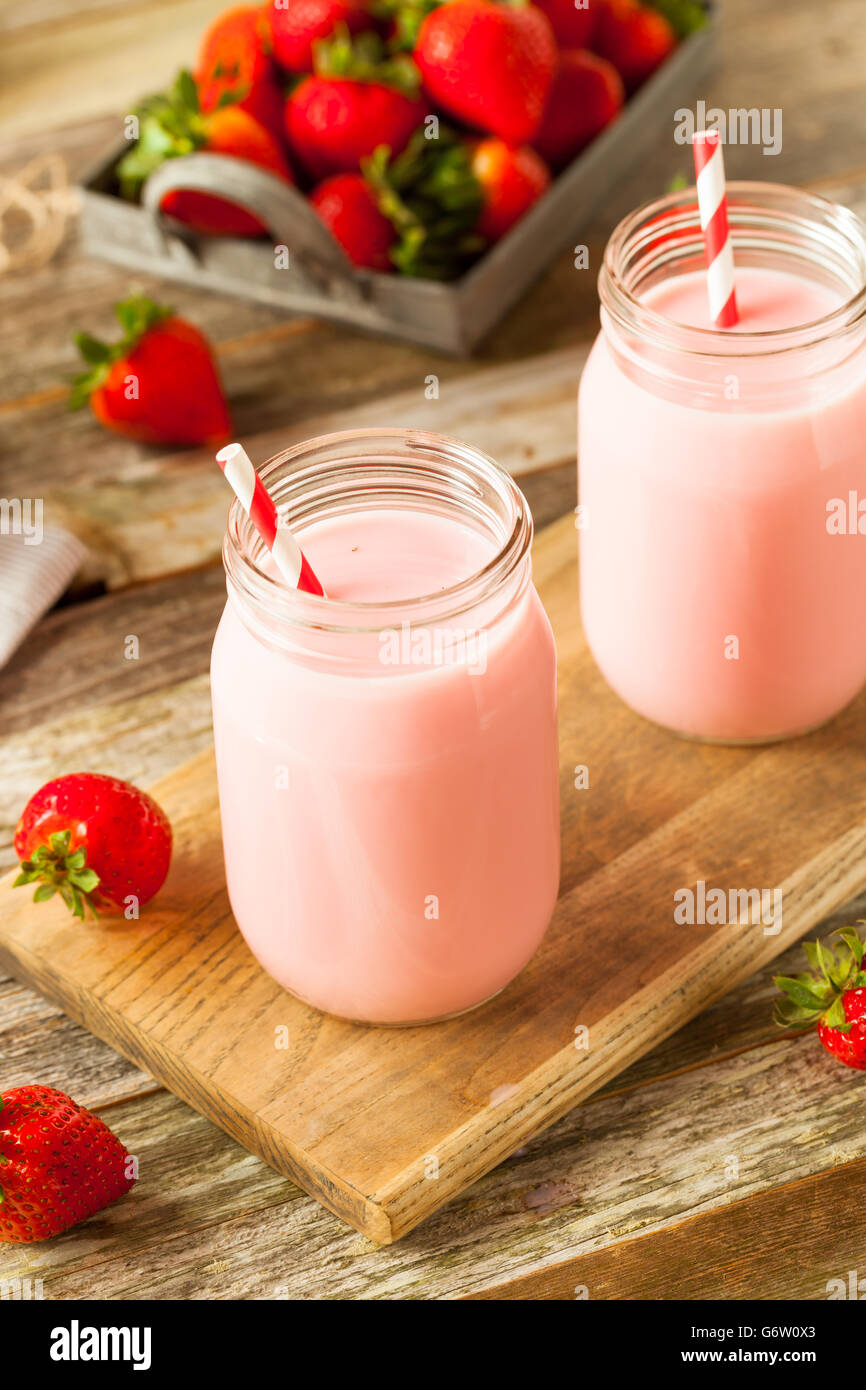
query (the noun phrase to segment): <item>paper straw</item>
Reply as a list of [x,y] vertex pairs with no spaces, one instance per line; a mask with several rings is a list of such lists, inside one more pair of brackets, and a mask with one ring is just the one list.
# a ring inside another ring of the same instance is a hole
[[711,316],[715,325],[722,328],[732,327],[739,322],[734,283],[734,265],[732,243],[729,227],[722,146],[718,131],[704,131],[694,134],[693,145],[699,214],[705,244],[707,267],[707,284]]
[[280,524],[276,506],[246,452],[239,443],[231,443],[218,451],[216,459],[242,506],[271,553],[282,575],[291,586],[312,594],[325,596],[323,589],[291,532]]

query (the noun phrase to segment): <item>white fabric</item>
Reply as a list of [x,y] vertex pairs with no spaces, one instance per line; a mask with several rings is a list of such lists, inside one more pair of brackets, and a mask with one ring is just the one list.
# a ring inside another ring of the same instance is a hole
[[37,622],[63,593],[81,565],[87,553],[85,548],[73,534],[58,528],[44,530],[37,544],[27,535],[0,533],[0,668],[4,665]]

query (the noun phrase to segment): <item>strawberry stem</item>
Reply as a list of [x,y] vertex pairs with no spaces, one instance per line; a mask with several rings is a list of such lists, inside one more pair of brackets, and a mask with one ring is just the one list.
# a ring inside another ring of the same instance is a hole
[[379,146],[362,165],[363,175],[376,194],[380,210],[392,223],[399,236],[390,254],[393,261],[404,274],[442,280],[450,279],[461,273],[484,243],[474,230],[480,214],[483,196],[480,184],[472,170],[469,152],[464,142],[448,127],[440,127],[438,139],[428,139],[423,129],[417,131],[401,154],[394,159],[388,146]]
[[677,36],[681,39],[704,26],[707,21],[707,13],[698,0],[644,0],[645,4],[663,15],[667,19]]
[[33,897],[34,902],[46,901],[58,893],[75,916],[83,920],[88,908],[96,918],[98,914],[92,897],[100,882],[98,874],[86,865],[86,849],[81,845],[70,853],[71,834],[68,830],[51,834],[47,845],[38,846],[30,859],[21,862],[21,871],[13,882],[13,887],[37,884]]
[[779,1026],[788,1029],[806,1029],[822,1023],[843,1033],[849,1032],[851,1027],[845,1012],[843,997],[850,989],[866,986],[866,972],[862,969],[866,947],[855,926],[841,928],[834,936],[839,940],[835,948],[819,941],[802,943],[812,972],[790,977],[774,976],[774,982],[786,997],[776,1002],[775,1021]]
[[390,57],[381,38],[372,31],[359,34],[353,38],[345,25],[339,25],[331,36],[316,41],[313,46],[315,71],[317,76],[331,78],[344,78],[363,82],[378,83],[395,89],[412,98],[417,96],[421,84],[420,72],[408,53],[398,53]]
[[114,306],[115,314],[123,330],[123,337],[116,344],[107,344],[86,333],[75,334],[74,340],[89,369],[73,378],[68,407],[73,410],[82,407],[89,399],[91,394],[103,384],[113,363],[126,357],[149,330],[174,314],[174,309],[158,305],[144,295],[134,295]]
[[180,71],[173,85],[167,92],[155,94],[142,102],[135,112],[139,120],[139,135],[136,144],[118,163],[117,170],[122,197],[136,199],[144,182],[166,159],[191,153],[205,146],[207,141],[207,118],[201,114],[195,79],[186,69]]
[[374,0],[372,12],[375,18],[393,23],[393,29],[387,45],[391,52],[412,51],[416,46],[421,26],[425,18],[442,4],[444,0]]

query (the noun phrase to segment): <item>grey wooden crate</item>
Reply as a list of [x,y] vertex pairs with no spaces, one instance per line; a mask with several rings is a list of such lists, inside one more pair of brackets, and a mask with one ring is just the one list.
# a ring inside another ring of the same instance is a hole
[[[224,156],[200,153],[166,161],[145,184],[141,206],[125,201],[116,194],[115,167],[130,145],[122,140],[89,172],[82,185],[82,234],[86,251],[134,269],[258,301],[298,314],[323,317],[460,355],[468,354],[525,292],[561,250],[572,244],[610,191],[657,136],[660,125],[671,130],[674,108],[688,103],[714,64],[716,53],[716,9],[710,0],[707,25],[687,38],[629,102],[621,116],[560,174],[549,191],[518,224],[457,281],[442,283],[360,270],[350,263],[300,192],[252,165]],[[289,248],[289,268],[277,267],[273,247],[261,241],[232,238],[199,238],[159,213],[159,204],[167,191],[180,187],[224,194],[254,211],[271,230],[274,244]]]

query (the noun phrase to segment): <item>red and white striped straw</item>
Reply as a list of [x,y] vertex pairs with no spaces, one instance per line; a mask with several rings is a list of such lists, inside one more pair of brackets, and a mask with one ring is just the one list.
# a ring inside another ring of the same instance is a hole
[[718,131],[705,131],[694,134],[693,145],[699,213],[706,251],[708,292],[712,319],[716,327],[727,328],[736,325],[739,321],[734,282],[734,264],[732,242],[729,227],[722,146]]
[[292,587],[316,595],[324,596],[324,590],[291,532],[280,524],[276,506],[246,452],[240,444],[232,443],[219,450],[216,459],[242,506],[271,553],[282,575]]

